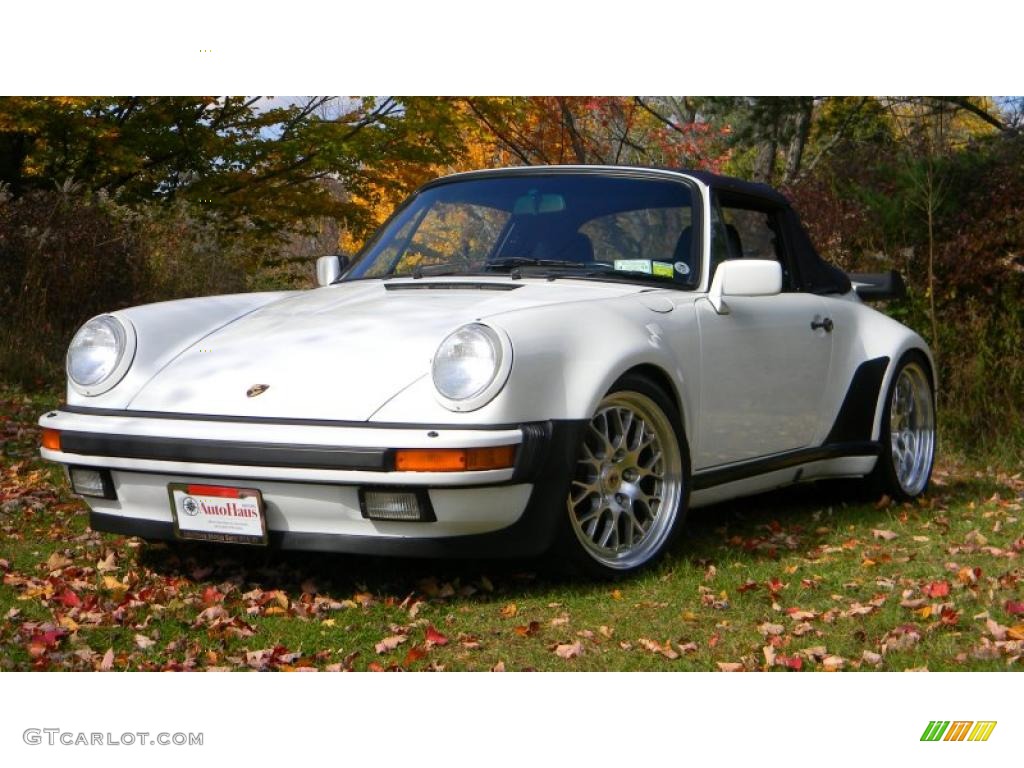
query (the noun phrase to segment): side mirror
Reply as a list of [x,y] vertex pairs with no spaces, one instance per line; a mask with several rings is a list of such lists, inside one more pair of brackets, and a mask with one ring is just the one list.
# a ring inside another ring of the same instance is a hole
[[348,265],[348,258],[342,254],[335,254],[321,257],[317,259],[316,267],[317,281],[320,286],[326,286],[331,284],[339,278]]
[[709,290],[708,299],[718,314],[729,314],[729,308],[724,299],[729,296],[751,297],[777,295],[782,291],[782,272],[780,263],[773,260],[751,259],[735,259],[721,262],[717,267]]

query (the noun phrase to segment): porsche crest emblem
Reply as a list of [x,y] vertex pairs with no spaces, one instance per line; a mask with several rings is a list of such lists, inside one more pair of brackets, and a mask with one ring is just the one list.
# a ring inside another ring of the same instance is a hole
[[255,384],[248,389],[246,393],[247,397],[251,398],[259,395],[269,389],[269,385],[265,384]]

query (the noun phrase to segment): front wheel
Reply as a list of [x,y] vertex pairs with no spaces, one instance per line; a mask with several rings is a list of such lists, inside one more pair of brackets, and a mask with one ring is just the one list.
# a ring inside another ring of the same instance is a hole
[[936,423],[933,388],[927,360],[921,353],[912,350],[901,359],[892,379],[884,402],[880,437],[881,451],[878,463],[871,477],[874,489],[899,500],[910,500],[922,494],[928,486],[934,460]]
[[653,562],[662,555],[681,530],[688,502],[689,460],[685,437],[676,407],[667,395],[645,378],[629,374],[618,381],[600,403],[584,432],[568,495],[559,548],[572,563],[593,574],[609,576],[633,572]]

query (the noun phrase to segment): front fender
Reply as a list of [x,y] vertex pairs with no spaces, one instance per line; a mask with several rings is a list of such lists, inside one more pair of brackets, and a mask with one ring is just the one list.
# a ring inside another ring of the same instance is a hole
[[67,404],[116,409],[127,408],[134,397],[151,378],[184,351],[208,334],[257,309],[287,296],[293,292],[265,292],[193,298],[137,306],[111,313],[134,327],[137,338],[135,357],[125,377],[109,391],[97,396],[87,397],[67,386]]
[[453,413],[439,404],[429,375],[423,377],[390,400],[371,417],[373,421],[411,423],[478,424],[512,424],[549,419],[568,420],[589,419],[614,382],[626,372],[641,365],[658,368],[671,382],[688,431],[693,421],[688,417],[696,407],[696,376],[693,387],[684,372],[683,360],[697,360],[700,342],[695,332],[687,333],[687,318],[693,319],[693,304],[685,304],[668,313],[655,312],[631,296],[582,308],[576,305],[543,307],[508,313],[484,320],[506,331],[513,346],[513,366],[506,386],[496,398],[478,410],[467,413]]

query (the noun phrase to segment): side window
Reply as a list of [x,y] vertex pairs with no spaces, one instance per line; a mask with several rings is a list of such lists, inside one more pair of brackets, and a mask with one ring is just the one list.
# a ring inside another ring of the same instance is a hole
[[782,239],[779,217],[775,212],[751,207],[731,204],[727,201],[721,207],[721,228],[714,231],[714,240],[723,241],[712,245],[712,265],[716,266],[716,253],[725,254],[723,259],[743,258],[776,260],[781,263],[783,275],[783,291],[794,290],[793,283]]

